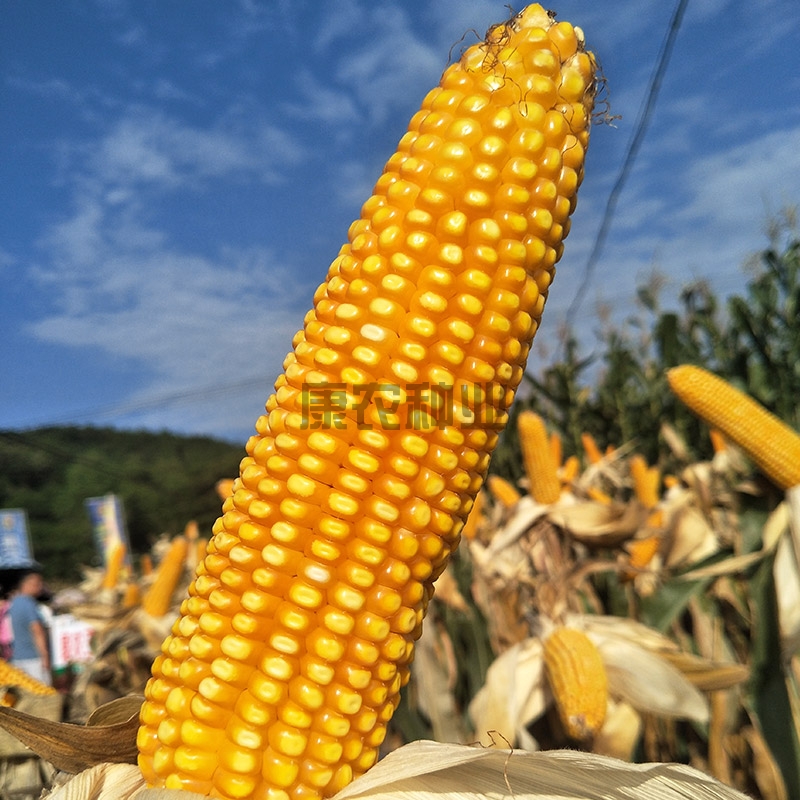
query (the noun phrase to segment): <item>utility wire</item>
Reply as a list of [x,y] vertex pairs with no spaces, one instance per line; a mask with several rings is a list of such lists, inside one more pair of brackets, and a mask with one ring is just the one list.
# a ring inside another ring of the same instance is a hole
[[660,52],[656,67],[651,77],[645,100],[641,109],[618,177],[608,197],[601,223],[584,268],[580,284],[568,308],[567,319],[574,319],[581,305],[609,233],[619,197],[626,182],[647,130],[685,11],[689,0],[678,0],[669,28]]

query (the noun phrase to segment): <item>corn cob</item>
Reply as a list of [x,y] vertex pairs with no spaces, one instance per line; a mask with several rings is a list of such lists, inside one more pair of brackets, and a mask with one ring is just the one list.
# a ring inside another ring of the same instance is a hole
[[475,538],[483,517],[483,510],[486,500],[484,491],[479,491],[475,498],[473,505],[467,516],[461,531],[461,537],[469,541]]
[[[172,633],[155,662],[140,717],[140,766],[150,785],[187,789],[223,798],[310,798],[329,796],[372,765],[399,697],[436,577],[442,572],[479,488],[523,370],[575,204],[588,138],[595,64],[576,28],[553,20],[540,6],[532,6],[498,27],[447,70],[412,121],[318,292],[253,438]],[[420,384],[428,388],[426,408],[413,407],[412,394]],[[312,413],[336,386],[335,398],[321,420]],[[378,387],[363,405],[357,388]]]
[[125,587],[122,599],[122,607],[126,609],[134,608],[139,605],[141,598],[141,593],[139,585],[134,582],[130,582]]
[[146,553],[141,556],[140,563],[140,570],[142,577],[148,577],[153,574],[153,565],[151,556]]
[[602,460],[603,456],[593,436],[587,432],[581,433],[581,440],[586,458],[589,464],[597,464]]
[[125,545],[121,542],[115,542],[109,553],[103,583],[103,588],[108,589],[113,589],[117,585],[126,555],[126,550]]
[[598,487],[592,486],[586,490],[587,497],[594,501],[606,505],[611,505],[613,501],[612,497],[609,494]]
[[563,449],[561,437],[556,431],[550,433],[549,441],[551,454],[557,469],[562,465],[563,455]]
[[704,369],[691,365],[683,365],[669,370],[667,376],[670,387],[675,394],[695,414],[744,450],[761,470],[780,488],[785,489],[800,485],[800,435],[757,402],[722,379]]
[[576,478],[580,470],[580,462],[577,456],[571,454],[565,461],[558,473],[559,479],[563,485],[569,484]]
[[489,490],[492,495],[500,504],[506,508],[511,508],[520,500],[521,495],[514,485],[505,479],[498,475],[490,475],[487,480],[487,485]]
[[585,633],[574,628],[558,627],[544,640],[544,661],[547,677],[562,724],[568,737],[581,742],[591,740],[600,729],[605,719],[608,696],[607,674],[598,649]]
[[633,454],[629,460],[629,468],[633,484],[635,495],[645,508],[650,509],[656,506],[659,500],[660,470],[656,467],[649,467],[644,457],[638,454]]
[[3,659],[0,659],[0,686],[12,686],[21,688],[31,693],[39,695],[51,695],[56,693],[56,689],[41,682],[22,670],[11,664]]
[[720,431],[715,428],[711,428],[709,431],[709,436],[714,452],[717,453],[724,452],[727,448],[727,444],[724,436]]
[[145,593],[142,603],[143,610],[152,616],[157,617],[165,615],[170,609],[172,597],[184,571],[188,548],[187,539],[183,536],[176,536],[172,541],[167,552],[158,566],[154,580]]
[[525,469],[529,482],[530,495],[539,503],[548,504],[554,503],[560,498],[561,484],[557,474],[558,465],[548,438],[544,423],[540,416],[532,411],[527,410],[520,413],[517,422],[520,443]]

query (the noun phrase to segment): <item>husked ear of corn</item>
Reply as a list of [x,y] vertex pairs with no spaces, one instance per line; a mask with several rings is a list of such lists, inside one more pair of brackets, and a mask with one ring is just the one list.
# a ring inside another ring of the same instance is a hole
[[668,370],[667,377],[671,390],[695,414],[740,447],[777,486],[785,490],[800,485],[800,434],[772,414],[759,403],[714,374],[694,365],[684,365]]
[[142,607],[145,612],[155,617],[163,616],[169,611],[173,595],[183,573],[188,549],[188,540],[183,536],[176,536],[172,541],[169,548],[158,566],[155,577],[145,594],[142,603]]
[[560,498],[561,484],[557,473],[558,465],[542,418],[533,411],[526,410],[519,414],[517,422],[520,443],[525,469],[530,485],[530,495],[539,503],[548,504],[556,502]]
[[0,686],[12,686],[24,689],[33,694],[44,695],[51,695],[56,693],[56,689],[41,682],[22,670],[6,661],[0,658]]
[[121,542],[116,542],[112,547],[109,553],[103,583],[103,588],[108,589],[112,589],[116,587],[126,556],[126,546]]
[[150,785],[186,789],[216,797],[282,800],[331,796],[374,763],[403,686],[435,579],[444,569],[480,486],[521,377],[575,206],[590,126],[595,67],[580,31],[534,5],[489,31],[485,41],[469,48],[425,98],[318,291],[249,444],[240,471],[173,630],[154,664],[142,709],[138,741],[141,768]]
[[489,475],[487,482],[488,488],[493,497],[505,508],[511,508],[520,500],[521,495],[515,486],[505,479],[498,475]]
[[568,736],[577,741],[587,741],[592,739],[600,729],[605,719],[608,699],[608,686],[606,670],[597,647],[583,631],[574,628],[558,627],[544,640],[544,661],[546,672],[560,719]]
[[649,510],[655,507],[659,501],[660,471],[657,466],[650,467],[643,456],[634,453],[629,459],[629,468],[636,498]]

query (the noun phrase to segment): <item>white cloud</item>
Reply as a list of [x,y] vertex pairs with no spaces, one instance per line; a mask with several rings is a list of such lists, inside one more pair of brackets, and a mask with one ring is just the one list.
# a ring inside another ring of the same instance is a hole
[[271,182],[276,180],[283,165],[297,162],[303,153],[293,139],[271,123],[258,123],[245,127],[237,122],[208,128],[193,127],[149,108],[132,108],[119,119],[91,154],[91,170],[106,183],[125,185],[142,183],[157,184],[162,188],[172,188],[204,178],[258,176],[262,181]]

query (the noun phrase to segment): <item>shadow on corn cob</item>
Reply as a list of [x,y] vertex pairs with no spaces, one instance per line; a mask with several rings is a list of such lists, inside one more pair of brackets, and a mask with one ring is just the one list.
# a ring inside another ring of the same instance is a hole
[[248,447],[245,459],[178,619],[154,664],[140,718],[139,763],[148,783],[226,798],[328,797],[373,765],[404,683],[435,580],[445,567],[479,489],[525,365],[576,202],[591,119],[595,66],[579,31],[533,4],[466,51],[422,102],[317,293]]

